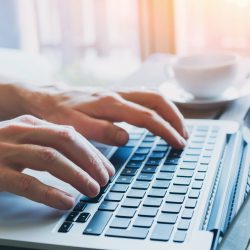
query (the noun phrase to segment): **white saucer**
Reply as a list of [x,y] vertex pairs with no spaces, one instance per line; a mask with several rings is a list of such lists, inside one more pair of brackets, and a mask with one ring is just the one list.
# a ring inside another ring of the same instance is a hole
[[174,82],[172,82],[168,81],[170,82],[165,82],[159,86],[159,89],[161,93],[169,99],[173,101],[177,105],[192,109],[211,109],[220,107],[225,106],[231,103],[240,98],[250,94],[250,83],[246,84],[242,84],[241,87],[232,86],[227,89],[222,95],[217,98],[213,99],[199,99],[195,98],[192,94],[189,93],[179,86]]

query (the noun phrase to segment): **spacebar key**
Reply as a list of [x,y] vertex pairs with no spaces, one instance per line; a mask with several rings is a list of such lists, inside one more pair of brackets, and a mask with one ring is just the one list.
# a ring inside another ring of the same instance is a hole
[[101,235],[102,232],[112,216],[112,212],[101,211],[97,211],[94,215],[93,217],[86,228],[85,229],[83,233],[83,234],[96,235]]
[[119,229],[113,228],[109,228],[106,233],[105,235],[107,236],[116,237],[127,238],[140,239],[144,239],[146,238],[148,233],[148,229],[144,228],[141,228],[133,227],[129,230]]

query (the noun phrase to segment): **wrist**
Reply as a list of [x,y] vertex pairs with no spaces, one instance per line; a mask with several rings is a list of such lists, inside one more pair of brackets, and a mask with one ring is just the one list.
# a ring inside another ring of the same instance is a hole
[[28,114],[41,118],[45,117],[45,113],[47,109],[46,106],[50,105],[53,100],[51,94],[40,87],[35,87],[30,85],[20,84],[14,84],[12,87],[14,93],[17,101],[16,105],[18,106],[19,111],[19,115]]

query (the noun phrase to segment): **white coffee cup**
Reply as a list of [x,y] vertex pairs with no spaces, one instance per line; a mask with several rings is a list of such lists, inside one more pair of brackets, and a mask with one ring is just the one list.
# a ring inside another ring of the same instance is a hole
[[181,87],[192,94],[197,98],[216,98],[220,96],[225,90],[237,80],[238,75],[239,59],[240,59],[238,55],[233,53],[227,52],[213,53],[207,53],[197,54],[179,57],[172,62],[171,67],[174,74],[174,78]]

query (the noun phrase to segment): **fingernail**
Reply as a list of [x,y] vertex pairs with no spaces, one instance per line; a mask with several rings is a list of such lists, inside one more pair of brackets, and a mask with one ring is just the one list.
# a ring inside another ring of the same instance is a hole
[[107,184],[108,180],[109,180],[109,176],[107,171],[106,170],[102,168],[100,171],[99,180],[100,180],[100,184],[103,185]]
[[187,129],[185,127],[183,130],[183,134],[186,140],[187,139],[189,138],[189,133]]
[[128,138],[128,134],[124,131],[118,131],[116,135],[116,142],[119,144],[125,144],[127,142]]
[[93,181],[89,181],[88,187],[90,192],[92,196],[96,196],[99,192],[100,188],[98,184],[99,183],[97,183]]
[[179,141],[181,145],[181,146],[185,147],[187,144],[186,140],[185,139],[181,137],[179,140]]

